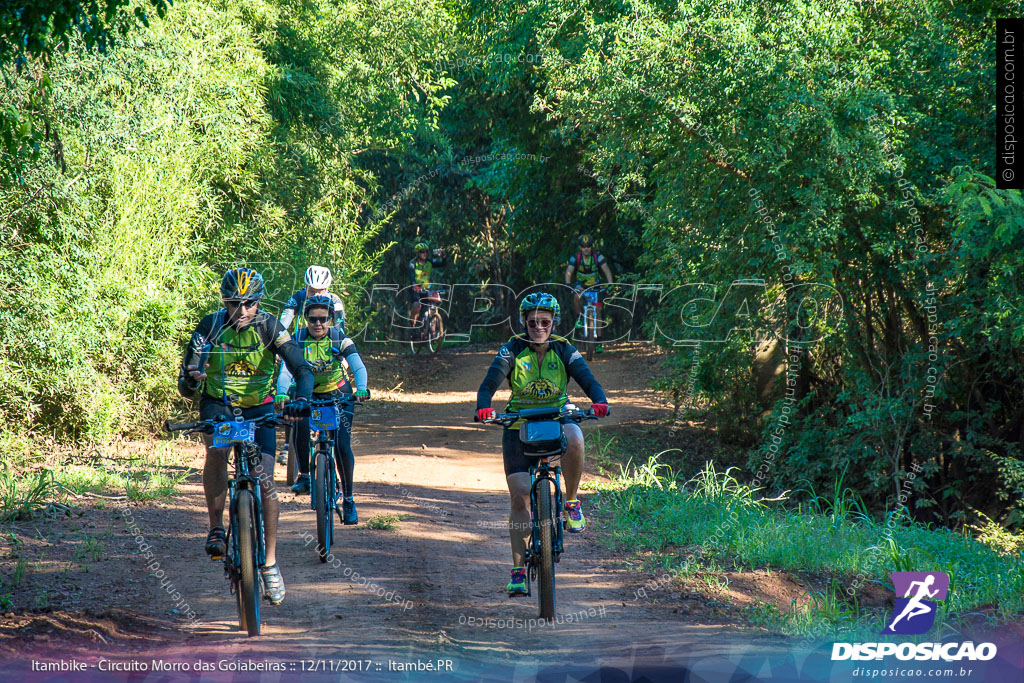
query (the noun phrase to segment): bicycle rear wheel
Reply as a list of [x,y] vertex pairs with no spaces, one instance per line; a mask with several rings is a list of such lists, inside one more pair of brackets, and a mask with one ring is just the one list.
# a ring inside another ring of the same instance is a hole
[[318,449],[315,459],[315,506],[317,522],[318,555],[322,564],[327,561],[331,539],[331,528],[333,520],[333,507],[328,503],[330,492],[328,491],[329,479],[327,468],[329,464],[327,455],[322,449]]
[[553,620],[555,615],[555,599],[554,552],[554,532],[552,510],[552,498],[549,480],[543,479],[538,485],[536,494],[538,507],[538,522],[540,526],[540,553],[538,571],[538,580],[539,586],[538,595],[541,619]]
[[246,629],[249,636],[255,636],[260,634],[259,596],[257,589],[257,540],[254,510],[255,506],[252,492],[247,489],[241,489],[236,499],[236,514],[238,534],[238,544],[241,566],[241,579],[238,586],[238,601],[240,609],[240,629]]

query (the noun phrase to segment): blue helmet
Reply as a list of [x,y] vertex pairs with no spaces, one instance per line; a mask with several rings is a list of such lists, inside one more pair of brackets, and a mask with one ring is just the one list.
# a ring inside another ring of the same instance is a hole
[[332,297],[323,295],[318,295],[307,298],[303,307],[303,316],[307,313],[310,308],[319,307],[327,308],[329,316],[333,318],[335,315],[335,305]]
[[560,321],[560,306],[556,298],[552,295],[545,292],[535,292],[526,296],[520,304],[519,311],[519,323],[525,331],[526,325],[526,315],[529,311],[536,310],[543,310],[550,311],[553,315],[553,325],[557,325]]

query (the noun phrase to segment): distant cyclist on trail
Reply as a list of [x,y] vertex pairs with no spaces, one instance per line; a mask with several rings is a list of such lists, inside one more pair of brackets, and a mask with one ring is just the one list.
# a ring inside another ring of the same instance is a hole
[[[346,371],[346,365],[351,372],[356,388],[354,395],[357,402],[368,399],[367,372],[353,341],[332,325],[334,321],[333,300],[327,296],[319,295],[306,299],[303,315],[308,326],[297,331],[295,341],[302,349],[303,354],[314,375],[313,398],[320,399],[350,397],[353,393]],[[352,408],[348,407],[339,414],[340,425],[335,438],[335,457],[341,474],[343,495],[342,509],[337,512],[345,525],[357,524],[358,520],[353,494],[354,455],[351,448]],[[302,417],[295,426],[295,444],[299,475],[291,490],[296,493],[310,493],[309,463],[310,443],[309,417]],[[289,394],[292,382],[292,375],[286,366],[279,376],[275,400],[281,405],[291,400]]]
[[[495,417],[495,410],[490,407],[493,395],[504,380],[508,380],[512,393],[505,411],[517,411],[528,408],[561,407],[568,402],[567,389],[569,378],[574,379],[592,401],[595,415],[605,417],[609,410],[604,391],[593,375],[582,355],[564,338],[551,333],[560,320],[560,307],[553,295],[538,292],[530,294],[521,301],[519,320],[523,333],[514,336],[500,348],[478,390],[476,414],[478,421]],[[517,427],[503,430],[502,449],[511,506],[509,524],[513,563],[508,590],[510,597],[527,594],[527,579],[524,566],[524,555],[531,522],[529,461],[522,452]],[[563,424],[568,448],[561,458],[566,492],[567,527],[570,532],[579,533],[585,529],[585,520],[577,494],[584,463],[584,439],[578,424],[567,421]]]
[[585,234],[579,236],[578,241],[579,250],[574,256],[570,257],[565,275],[565,284],[574,288],[575,292],[574,306],[576,315],[576,328],[583,327],[583,322],[581,317],[582,309],[581,290],[597,285],[600,279],[599,272],[604,274],[607,284],[613,283],[613,277],[609,266],[604,256],[595,251],[592,237]]
[[896,624],[905,617],[909,620],[917,616],[928,614],[932,608],[922,603],[923,598],[932,598],[939,593],[939,589],[930,592],[929,587],[933,585],[935,581],[934,575],[930,574],[922,581],[914,581],[909,584],[905,597],[909,597],[915,586],[917,586],[917,592],[908,602],[903,610],[893,621],[888,627],[888,631],[893,631]]
[[410,295],[410,299],[413,327],[417,327],[421,305],[420,301],[430,290],[432,271],[434,267],[444,267],[446,262],[443,252],[439,250],[433,257],[427,242],[418,242],[414,247],[415,257],[408,263],[408,276],[412,287]]
[[[230,268],[222,278],[221,291],[224,308],[203,318],[195,329],[185,352],[178,379],[178,389],[183,397],[190,398],[203,381],[199,408],[199,420],[209,420],[221,415],[226,419],[254,419],[274,412],[273,400],[275,356],[280,356],[296,381],[296,400],[285,409],[285,418],[291,422],[310,410],[308,402],[313,388],[313,374],[300,349],[277,319],[257,306],[265,291],[264,279],[254,268]],[[276,440],[274,427],[256,429],[255,440],[262,452],[262,461],[255,471],[260,480],[266,543],[266,563],[261,569],[266,596],[272,604],[280,604],[285,595],[285,587],[276,558],[276,537],[279,509],[273,475]],[[212,436],[208,436],[203,482],[211,528],[206,540],[205,551],[212,556],[223,556],[226,551],[226,534],[222,523],[227,489],[227,458],[230,448],[210,448]],[[204,368],[197,367],[203,352],[209,352]]]
[[329,268],[320,266],[309,266],[304,277],[305,287],[295,292],[284,305],[280,319],[284,328],[288,330],[292,322],[296,320],[296,331],[302,327],[301,322],[296,319],[301,317],[300,312],[304,310],[304,303],[309,297],[318,296],[328,296],[333,300],[335,313],[335,325],[343,334],[345,330],[345,313],[343,301],[337,294],[329,292],[333,278]]

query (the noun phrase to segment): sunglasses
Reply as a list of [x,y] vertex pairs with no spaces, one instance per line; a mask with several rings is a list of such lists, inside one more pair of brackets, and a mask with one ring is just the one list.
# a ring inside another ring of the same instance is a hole
[[529,320],[527,324],[531,328],[537,328],[548,329],[551,325],[553,320]]
[[253,308],[258,305],[258,300],[246,300],[242,301],[234,300],[226,300],[225,302],[226,306],[236,307],[241,306],[247,309]]
[[330,320],[330,316],[308,316],[306,319],[308,323],[313,324],[327,324]]

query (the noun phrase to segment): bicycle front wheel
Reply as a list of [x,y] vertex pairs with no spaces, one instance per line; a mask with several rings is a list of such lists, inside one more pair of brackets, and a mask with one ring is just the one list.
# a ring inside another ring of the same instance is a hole
[[327,455],[322,449],[318,449],[315,459],[315,507],[317,522],[318,555],[322,563],[326,563],[329,552],[333,509],[328,503],[331,492],[328,491],[329,479],[327,468],[329,464]]
[[296,448],[295,444],[297,427],[292,426],[285,428],[288,430],[287,449],[287,465],[286,482],[288,486],[293,485],[297,478],[298,472]]
[[554,551],[554,524],[552,512],[552,500],[551,489],[549,480],[542,480],[537,487],[538,521],[540,525],[540,553],[538,570],[540,618],[549,621],[553,620],[555,615],[555,600]]
[[238,586],[240,615],[240,629],[246,629],[249,636],[260,635],[260,622],[257,571],[257,540],[255,513],[255,503],[252,492],[247,489],[241,489],[236,499],[236,512],[238,535],[238,544],[241,566],[241,579]]
[[437,314],[431,316],[428,334],[429,335],[427,344],[431,353],[437,353],[441,348],[445,334],[445,327],[441,315]]
[[597,335],[596,330],[596,307],[589,306],[587,310],[585,319],[586,333],[586,356],[588,361],[593,361],[595,352]]

